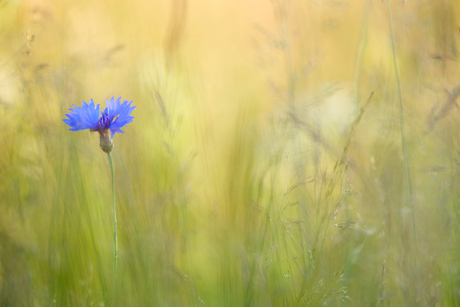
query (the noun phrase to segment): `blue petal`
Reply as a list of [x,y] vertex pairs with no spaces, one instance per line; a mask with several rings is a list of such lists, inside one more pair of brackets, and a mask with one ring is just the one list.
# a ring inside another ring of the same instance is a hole
[[107,103],[107,107],[104,111],[108,114],[114,117],[114,118],[110,126],[110,129],[112,133],[112,138],[115,133],[125,133],[120,129],[133,121],[134,117],[130,115],[135,108],[135,106],[131,106],[132,101],[128,102],[127,100],[120,104],[121,97],[116,100],[112,96],[112,99]]
[[99,117],[99,103],[96,107],[92,99],[91,99],[89,104],[83,101],[82,107],[76,107],[74,104],[73,107],[75,107],[68,110],[71,112],[65,115],[69,118],[62,120],[71,127],[70,131],[76,131],[86,129],[93,129],[97,128],[97,124]]
[[116,100],[115,101],[113,96],[110,101],[111,102],[106,101],[107,105],[107,108],[103,111],[109,115],[117,116],[119,114],[118,110],[120,106],[120,103],[121,97],[120,97]]
[[125,132],[118,128],[114,128],[112,127],[110,128],[111,132],[111,138],[113,138],[113,137],[117,131],[118,134],[119,133],[125,133]]

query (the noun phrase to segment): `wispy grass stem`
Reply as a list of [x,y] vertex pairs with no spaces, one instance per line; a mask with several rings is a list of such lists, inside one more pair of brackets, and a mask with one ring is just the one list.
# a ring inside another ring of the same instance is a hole
[[414,242],[414,263],[417,269],[418,268],[417,263],[417,240],[415,220],[414,207],[412,196],[412,189],[410,171],[409,161],[409,157],[407,147],[405,128],[404,115],[402,99],[402,93],[396,49],[395,40],[394,29],[392,17],[391,2],[392,1],[388,0],[388,4],[387,6],[389,15],[389,19],[391,35],[393,55],[395,72],[397,81],[398,89],[399,106],[400,120],[401,138],[405,170],[407,183],[408,203],[411,212],[412,226]]

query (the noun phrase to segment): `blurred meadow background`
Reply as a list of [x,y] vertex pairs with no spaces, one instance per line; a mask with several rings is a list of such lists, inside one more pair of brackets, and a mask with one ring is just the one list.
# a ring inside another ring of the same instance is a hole
[[[460,4],[458,0],[390,1],[370,0],[271,0],[231,1],[225,0],[115,1],[0,0],[0,306],[460,306],[460,85]],[[87,131],[71,132],[62,120],[70,107],[92,99],[102,107],[112,97],[133,100],[135,121],[113,138],[118,220],[119,271],[116,283],[113,277],[113,234],[110,172],[106,154],[99,147],[98,134]]]

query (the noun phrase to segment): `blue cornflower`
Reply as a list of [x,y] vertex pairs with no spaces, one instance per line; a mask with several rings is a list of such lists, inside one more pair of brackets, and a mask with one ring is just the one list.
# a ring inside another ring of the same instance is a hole
[[[100,136],[100,147],[106,152],[111,152],[113,145],[112,139],[115,133],[124,133],[121,128],[132,122],[134,118],[131,114],[135,107],[130,105],[132,102],[125,101],[120,104],[121,97],[116,100],[112,97],[109,103],[107,100],[107,106],[101,114],[99,109],[100,105],[98,103],[96,106],[91,98],[89,105],[83,101],[82,107],[75,107],[68,110],[71,112],[65,115],[69,118],[62,120],[72,128],[68,130],[75,131],[87,129],[99,132]],[[109,129],[111,133],[109,136]]]

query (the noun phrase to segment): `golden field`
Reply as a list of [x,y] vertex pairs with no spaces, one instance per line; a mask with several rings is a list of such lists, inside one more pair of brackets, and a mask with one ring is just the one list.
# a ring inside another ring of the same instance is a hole
[[[85,1],[0,1],[0,306],[460,306],[460,106],[460,2],[453,0],[422,1],[338,0],[257,0]],[[106,154],[99,147],[98,135],[87,130],[74,132],[62,121],[70,107],[92,99],[104,108],[106,99],[121,97],[135,104],[134,121],[114,137],[115,188],[118,219],[118,274],[113,274],[113,230],[110,169]]]

